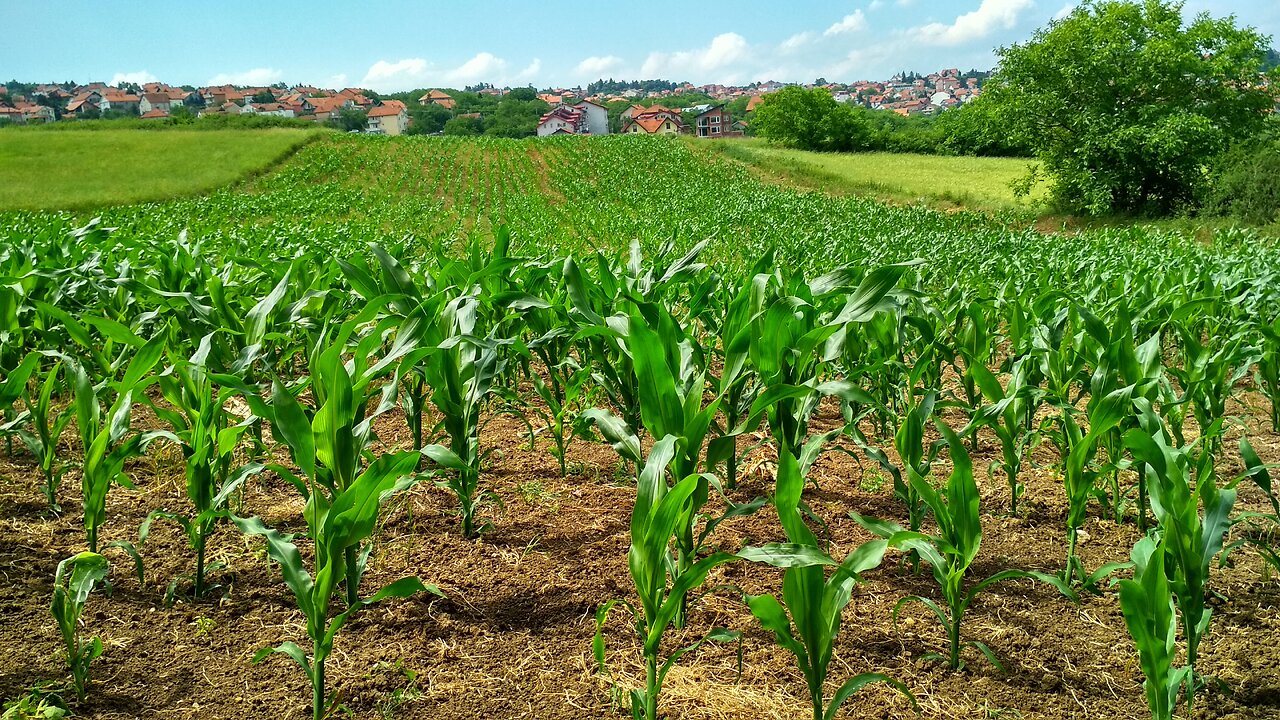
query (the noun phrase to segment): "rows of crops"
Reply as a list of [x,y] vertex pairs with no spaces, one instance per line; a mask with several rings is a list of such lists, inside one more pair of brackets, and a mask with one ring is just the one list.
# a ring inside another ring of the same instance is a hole
[[[206,565],[207,540],[226,525],[264,541],[305,629],[274,648],[298,663],[312,688],[312,717],[328,717],[341,703],[325,672],[346,621],[375,602],[443,592],[430,577],[406,577],[373,588],[382,507],[431,484],[451,492],[460,535],[484,540],[487,484],[501,464],[481,432],[497,416],[515,416],[569,477],[573,445],[607,441],[634,491],[626,562],[633,586],[619,599],[599,598],[593,654],[609,678],[609,613],[626,612],[645,673],[617,695],[635,717],[657,718],[664,679],[685,652],[706,642],[745,643],[740,630],[687,626],[725,566],[749,563],[776,568],[774,591],[744,596],[745,608],[796,662],[814,718],[829,718],[864,685],[884,682],[900,691],[900,711],[916,703],[916,687],[880,671],[844,676],[833,659],[843,613],[868,575],[932,576],[935,585],[900,597],[893,618],[921,604],[945,639],[930,650],[947,670],[1007,662],[965,625],[966,612],[986,594],[1044,586],[1065,609],[1091,595],[1119,603],[1153,718],[1193,712],[1218,686],[1196,670],[1202,641],[1214,633],[1215,576],[1229,560],[1280,567],[1280,503],[1248,436],[1280,431],[1280,256],[1258,239],[1227,232],[1209,244],[1139,229],[1050,238],[992,221],[767,187],[681,143],[629,138],[568,142],[346,138],[317,144],[252,187],[193,200],[105,209],[100,223],[52,213],[0,215],[0,410],[7,457],[25,456],[48,511],[82,518],[84,551],[58,566],[53,604],[78,697],[86,698],[90,665],[104,650],[80,614],[108,575],[107,557],[133,557],[142,576],[152,526],[176,522],[190,543],[189,571],[172,592],[205,602],[218,571]],[[1061,555],[1032,568],[981,557],[984,518],[1026,516],[1025,475],[1046,469],[1059,479]],[[815,463],[838,449],[891,479],[891,516],[844,508],[864,534],[854,548],[808,505]],[[131,486],[141,458],[167,447],[181,451],[187,504],[153,513],[124,540],[107,499]],[[1083,526],[1093,518],[1135,526],[1141,534],[1128,562],[1088,565],[1078,550]],[[247,511],[242,496],[256,482],[300,496],[301,516],[273,524]],[[724,529],[760,514],[776,519],[777,536],[726,549]],[[760,496],[743,491],[744,465],[775,462]],[[702,638],[682,650],[671,645],[670,630]],[[991,450],[990,469],[972,460]]]

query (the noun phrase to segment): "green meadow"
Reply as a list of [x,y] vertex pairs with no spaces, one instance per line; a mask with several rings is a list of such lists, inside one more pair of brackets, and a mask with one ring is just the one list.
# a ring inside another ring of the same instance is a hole
[[747,163],[769,179],[838,194],[868,195],[894,202],[921,203],[942,208],[955,207],[987,211],[1038,209],[1046,192],[1043,184],[1033,188],[1029,196],[1020,198],[1014,195],[1012,183],[1025,176],[1033,161],[1029,159],[887,153],[821,153],[771,146],[760,139],[719,141],[714,148],[730,158]]
[[268,169],[316,137],[317,132],[285,129],[206,131],[184,130],[147,131],[121,130],[47,132],[33,131],[0,131],[0,209],[81,209],[158,200],[205,193]]

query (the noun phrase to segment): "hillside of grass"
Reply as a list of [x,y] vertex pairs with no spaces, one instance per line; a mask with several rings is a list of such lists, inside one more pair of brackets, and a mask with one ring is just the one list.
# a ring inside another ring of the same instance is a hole
[[269,129],[253,130],[147,132],[139,130],[113,130],[49,132],[0,132],[0,209],[88,209],[201,194],[244,179],[273,166],[316,137],[319,131]]
[[1045,195],[1044,184],[1036,186],[1028,197],[1016,197],[1012,188],[1013,182],[1026,175],[1033,161],[1029,159],[884,153],[821,153],[776,147],[757,139],[717,141],[710,146],[713,151],[745,163],[767,179],[837,194],[865,195],[894,202],[921,203],[943,209],[956,207],[979,211],[1038,210]]

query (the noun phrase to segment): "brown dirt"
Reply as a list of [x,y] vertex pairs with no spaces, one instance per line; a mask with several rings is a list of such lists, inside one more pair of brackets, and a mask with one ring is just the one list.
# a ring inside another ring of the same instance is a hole
[[[488,424],[483,442],[497,449],[481,482],[493,495],[484,514],[495,526],[476,542],[459,537],[450,494],[425,482],[388,506],[364,588],[368,590],[410,573],[440,586],[447,599],[424,596],[371,608],[343,628],[328,667],[330,685],[357,718],[622,718],[610,699],[610,683],[596,675],[590,648],[596,607],[612,598],[631,598],[626,556],[632,490],[611,448],[578,440],[570,449],[570,477],[563,481],[544,441],[531,451],[521,425],[505,416]],[[91,597],[83,620],[87,631],[103,636],[107,653],[94,663],[92,693],[76,714],[96,718],[306,718],[310,690],[301,671],[283,655],[252,665],[255,650],[289,639],[304,645],[302,617],[260,544],[224,527],[210,543],[210,556],[227,564],[214,600],[163,605],[169,579],[191,571],[191,556],[179,528],[159,521],[145,547],[147,582],[139,585],[125,556],[109,550],[115,591]],[[1140,718],[1146,714],[1136,657],[1113,596],[1087,597],[1077,606],[1047,587],[1019,581],[996,586],[966,616],[964,635],[985,641],[1009,668],[1003,675],[971,651],[966,669],[954,674],[921,656],[942,649],[945,637],[936,622],[911,606],[895,630],[889,610],[905,594],[938,595],[930,576],[903,573],[889,560],[856,589],[837,645],[828,694],[851,674],[876,670],[900,679],[914,692],[924,718]],[[61,518],[45,515],[31,458],[0,455],[0,683],[0,698],[13,698],[38,682],[66,679],[57,630],[47,610],[55,564],[82,547],[77,474],[67,473]],[[670,633],[670,649],[691,642],[716,625],[743,631],[743,675],[738,677],[736,648],[710,645],[681,659],[667,681],[660,706],[673,719],[808,718],[803,681],[792,660],[752,619],[739,594],[779,591],[780,571],[740,563],[722,567],[708,582],[720,588],[693,607],[687,631]],[[1229,687],[1200,699],[1197,717],[1243,720],[1280,717],[1280,584],[1245,550],[1231,567],[1213,573],[1221,595],[1199,668]],[[1008,492],[1000,475],[989,481],[983,469],[999,455],[993,438],[986,436],[973,461],[983,487],[985,539],[973,572],[984,576],[1006,566],[1058,571],[1064,555],[1062,488],[1047,469],[1027,469],[1026,511],[1018,518],[1007,517]],[[847,516],[850,510],[894,519],[901,514],[888,479],[843,454],[830,452],[816,465],[807,501],[829,524],[832,554],[841,557],[869,537]],[[180,460],[159,447],[131,468],[139,490],[112,489],[103,541],[135,537],[138,524],[153,508],[184,508]],[[242,512],[297,531],[301,504],[291,487],[272,476],[251,483]],[[605,626],[613,680],[632,688],[643,679],[638,643],[620,607]],[[1081,551],[1088,567],[1125,558],[1138,535],[1133,527],[1094,518]],[[712,539],[720,550],[781,539],[779,525],[768,510],[723,524]],[[849,701],[843,717],[914,718],[905,700],[885,687],[872,686]],[[764,462],[732,495],[739,501],[767,492],[769,466]],[[380,420],[380,435],[389,448],[407,444],[403,420],[391,413]],[[1280,439],[1257,427],[1256,447],[1267,461],[1280,460]],[[1242,505],[1261,507],[1250,487],[1243,492]]]

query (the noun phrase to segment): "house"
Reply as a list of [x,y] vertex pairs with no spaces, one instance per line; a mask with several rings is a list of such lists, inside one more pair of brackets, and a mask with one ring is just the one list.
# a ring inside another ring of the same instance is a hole
[[159,110],[163,111],[167,114],[170,110],[172,101],[167,92],[163,93],[158,92],[154,93],[145,93],[140,97],[138,109],[140,113],[144,115],[154,110]]
[[434,88],[419,98],[420,105],[438,105],[448,110],[454,109],[456,102],[450,95]]
[[24,114],[20,109],[0,106],[0,121],[16,124],[23,124],[27,121]]
[[383,104],[368,111],[368,132],[375,134],[394,135],[401,135],[407,129],[409,122],[407,107],[403,102],[395,100],[386,100]]
[[585,134],[600,135],[610,134],[609,127],[608,110],[602,105],[588,100],[584,100],[570,106],[565,104],[565,107],[570,107],[582,113],[585,119]]
[[345,88],[336,94],[337,97],[347,98],[355,106],[367,109],[373,107],[374,101],[365,96],[363,89],[353,88]]
[[101,94],[96,91],[88,91],[77,94],[69,101],[66,110],[69,113],[78,113],[85,110],[98,109],[102,98]]
[[695,135],[700,138],[715,138],[735,136],[742,136],[742,130],[735,130],[732,116],[724,105],[708,108],[696,116],[694,124]]
[[565,134],[590,134],[587,113],[573,106],[565,105],[559,105],[541,117],[537,127],[537,135],[541,137]]
[[636,112],[623,120],[622,133],[627,134],[647,134],[651,135],[668,134],[678,134],[685,130],[685,124],[679,114],[661,106],[655,106],[640,112]]
[[246,102],[244,108],[239,111],[243,114],[267,115],[288,118],[296,117],[296,113],[292,106],[280,103],[260,103]]
[[102,97],[99,107],[104,112],[110,111],[125,112],[137,112],[139,109],[140,98],[134,95],[125,93],[107,91]]
[[169,111],[162,109],[153,109],[143,113],[139,116],[143,119],[160,119],[169,117]]
[[324,122],[332,118],[337,117],[342,110],[354,108],[355,104],[349,97],[339,96],[327,97],[311,98],[310,101],[314,109],[317,122]]
[[747,112],[754,112],[764,100],[764,95],[754,95],[748,102],[746,109]]

